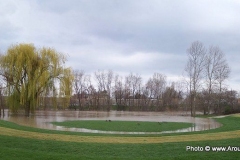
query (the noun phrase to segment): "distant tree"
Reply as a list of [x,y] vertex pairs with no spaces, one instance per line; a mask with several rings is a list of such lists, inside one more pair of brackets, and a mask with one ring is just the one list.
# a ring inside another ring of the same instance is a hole
[[113,76],[113,72],[110,70],[106,72],[104,71],[99,70],[93,75],[95,75],[96,83],[97,81],[98,91],[97,106],[98,108],[100,104],[101,106],[99,99],[100,101],[100,98],[101,94],[106,93],[107,96],[106,97],[107,110],[110,110],[111,104],[111,98],[112,88]]
[[221,67],[219,67],[215,73],[215,78],[217,82],[218,90],[218,102],[217,106],[218,110],[217,108],[218,115],[220,112],[222,103],[221,102],[223,94],[223,91],[226,90],[227,90],[224,86],[224,82],[229,76],[231,71],[227,63],[225,62],[227,61],[223,61],[221,65]]
[[135,105],[138,105],[136,106],[139,107],[138,104],[140,103],[135,104],[137,103],[135,103],[135,94],[140,90],[142,82],[142,78],[139,74],[135,74],[131,73],[129,75],[125,77],[125,83],[130,93],[130,97],[128,97],[129,99],[129,106],[131,106],[130,110],[135,109],[135,107],[134,109]]
[[83,109],[82,108],[82,104],[81,99],[83,98],[86,88],[84,75],[84,71],[83,70],[79,71],[80,70],[74,70],[73,75],[74,73],[74,78],[73,85],[74,91],[77,97],[79,106],[79,110]]
[[162,104],[163,92],[165,91],[166,87],[166,76],[162,74],[158,73],[154,73],[152,78],[153,84],[153,97],[157,100],[157,104],[156,104],[158,108],[156,109],[161,110],[162,110],[161,108]]
[[205,74],[206,76],[207,95],[205,101],[206,99],[207,104],[205,108],[204,109],[204,114],[206,114],[210,112],[210,108],[212,107],[214,99],[213,92],[216,88],[216,85],[219,84],[219,92],[221,93],[222,88],[222,84],[224,80],[228,78],[230,71],[226,60],[224,54],[219,47],[211,46],[208,51],[208,53],[206,56]]
[[153,97],[154,95],[154,83],[152,78],[149,78],[149,79],[145,85],[144,94],[145,94],[147,98],[147,103],[146,101],[147,107],[152,107],[153,105],[152,99],[155,97]]
[[117,106],[117,110],[125,110],[124,95],[124,85],[123,78],[120,76],[116,74],[114,80],[114,93],[115,101]]
[[17,109],[23,108],[25,111],[25,115],[29,116],[30,112],[33,112],[39,103],[40,98],[46,90],[57,88],[59,85],[59,95],[64,101],[64,106],[66,106],[70,99],[72,88],[72,84],[73,76],[70,68],[65,68],[64,65],[66,59],[64,55],[59,53],[53,49],[44,47],[38,49],[32,44],[17,44],[9,47],[6,54],[0,57],[1,76],[3,76],[5,81],[7,85],[7,93],[8,97],[7,101],[10,108],[13,113],[19,110]]
[[94,110],[98,109],[98,102],[97,104],[98,95],[96,90],[92,84],[89,85],[87,91],[88,89],[88,93],[89,99],[88,97],[89,100],[88,105],[88,109],[94,109]]
[[220,108],[217,108],[218,112],[216,113],[220,113],[222,112],[224,114],[229,114],[239,112],[239,111],[238,107],[237,109],[238,101],[237,95],[238,95],[237,91],[233,90],[229,90],[231,91],[225,91],[222,96],[222,100],[224,100],[224,107]]
[[168,107],[170,109],[177,109],[179,100],[180,100],[180,97],[179,92],[177,92],[176,88],[175,90],[175,85],[173,82],[172,85],[170,87],[166,87],[165,91],[163,93],[163,99],[162,97],[163,102],[163,106]]
[[186,72],[188,77],[188,81],[190,96],[190,102],[191,112],[191,116],[195,116],[196,106],[196,102],[197,92],[199,89],[201,85],[201,81],[203,77],[203,70],[205,65],[206,59],[206,50],[202,43],[198,41],[196,41],[192,43],[189,49],[187,49],[188,59],[188,60],[187,64],[185,68],[185,72]]
[[112,104],[111,100],[112,90],[113,87],[112,87],[114,75],[113,71],[109,70],[107,74],[107,83],[106,87],[107,89],[107,110],[110,111]]
[[157,107],[156,110],[161,110],[163,94],[164,90],[165,92],[166,86],[166,76],[162,74],[158,73],[154,73],[152,77],[150,77],[145,85],[143,92],[146,97],[148,97],[148,101],[146,102],[149,107],[153,107],[153,106]]

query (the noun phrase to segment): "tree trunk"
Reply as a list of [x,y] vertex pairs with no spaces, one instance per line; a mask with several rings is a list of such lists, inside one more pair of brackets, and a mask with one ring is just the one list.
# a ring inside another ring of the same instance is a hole
[[28,117],[30,116],[30,102],[28,102],[26,103],[25,112],[25,116]]
[[204,105],[203,109],[204,113],[204,115],[207,115],[207,109],[205,105]]
[[110,111],[111,109],[111,100],[110,95],[108,95],[107,100],[107,111]]
[[193,96],[191,92],[190,95],[191,93],[190,98],[190,105],[191,113],[191,117],[193,117]]
[[[82,110],[81,101],[81,96],[78,92],[78,100],[79,106],[79,110]],[[75,110],[76,110],[76,109],[75,108]]]
[[194,94],[193,105],[193,117],[197,116],[196,115],[196,98]]

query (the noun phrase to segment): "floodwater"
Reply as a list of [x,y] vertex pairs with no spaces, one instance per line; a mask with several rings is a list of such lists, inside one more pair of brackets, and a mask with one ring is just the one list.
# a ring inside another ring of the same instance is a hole
[[[90,133],[94,133],[117,134],[161,134],[166,133],[187,132],[200,131],[218,128],[221,124],[212,119],[208,118],[195,118],[191,117],[184,112],[139,112],[117,111],[112,111],[108,112],[100,111],[36,111],[34,116],[26,117],[22,115],[10,115],[6,109],[5,116],[0,118],[2,119],[16,123],[21,125],[34,127],[39,128],[55,130],[69,131]],[[154,132],[129,132],[107,131],[94,130],[82,128],[68,128],[51,124],[51,122],[59,122],[67,120],[102,120],[107,121],[105,120],[118,121],[139,121],[162,122],[186,122],[193,123],[192,127],[172,131]]]

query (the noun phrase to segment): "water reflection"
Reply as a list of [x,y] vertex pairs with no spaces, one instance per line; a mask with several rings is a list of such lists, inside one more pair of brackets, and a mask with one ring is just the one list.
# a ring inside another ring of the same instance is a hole
[[[39,128],[56,130],[69,131],[91,133],[117,134],[159,134],[168,133],[185,132],[189,132],[207,130],[217,128],[222,125],[212,119],[206,118],[195,118],[188,116],[183,116],[187,114],[180,112],[137,112],[115,111],[106,112],[96,111],[36,111],[35,116],[26,117],[22,115],[15,116],[8,114],[8,111],[6,110],[5,116],[0,118],[2,119],[16,123],[21,125],[34,127]],[[139,121],[162,122],[189,122],[195,124],[191,127],[187,128],[173,131],[153,132],[128,132],[106,131],[94,130],[82,128],[68,128],[60,126],[55,126],[49,122],[57,121],[58,122],[65,121],[67,120],[97,120],[128,121]]]

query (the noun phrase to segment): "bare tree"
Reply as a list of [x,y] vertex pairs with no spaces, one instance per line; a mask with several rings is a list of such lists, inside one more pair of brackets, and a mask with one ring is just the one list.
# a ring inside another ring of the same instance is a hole
[[184,83],[183,79],[180,79],[174,83],[175,89],[176,90],[178,94],[177,93],[178,97],[177,97],[178,99],[178,109],[184,110],[186,106],[184,103],[184,98],[186,93],[184,89]]
[[165,91],[163,93],[163,99],[162,97],[163,102],[163,106],[166,107],[167,107],[172,110],[176,110],[177,109],[178,99],[178,93],[175,89],[175,85],[173,82],[172,85],[170,87],[166,87]]
[[229,76],[231,71],[227,63],[225,62],[227,61],[223,61],[220,66],[215,73],[215,75],[214,75],[218,84],[218,89],[221,94],[222,91],[222,87],[223,89],[224,82]]
[[162,105],[162,97],[163,93],[166,88],[166,76],[159,73],[154,73],[153,77],[152,78],[154,87],[153,96],[157,101],[156,106],[158,107],[158,111]]
[[145,94],[148,98],[149,99],[147,103],[149,107],[153,107],[153,106],[157,107],[154,109],[159,110],[162,104],[162,97],[164,90],[165,92],[166,86],[166,76],[159,73],[154,73],[152,77],[150,78],[149,79],[145,85],[145,88],[144,92]]
[[94,75],[95,78],[97,83],[97,87],[98,89],[96,93],[97,94],[96,97],[96,104],[97,110],[99,109],[100,105],[100,97],[104,90],[105,92],[106,90],[105,84],[106,78],[104,71],[99,70],[95,72]]
[[[106,100],[107,110],[110,110],[111,104],[111,100],[112,84],[113,76],[113,72],[110,70],[107,72],[99,70],[94,74],[95,76],[96,81],[97,79],[98,93],[98,97],[97,102],[99,107],[100,103],[100,96],[104,96],[103,94],[107,93],[106,94]],[[105,101],[105,98],[102,100]],[[106,102],[101,102],[104,103]],[[105,104],[100,104],[103,105]]]
[[79,110],[83,109],[82,108],[82,104],[81,100],[83,99],[84,93],[84,92],[86,89],[84,77],[84,71],[82,70],[78,71],[80,70],[74,70],[74,86],[73,84],[75,94],[76,94],[78,100]]
[[[222,82],[222,80],[221,79],[224,77],[221,77],[221,74],[223,74],[218,72],[224,69],[222,68],[227,66],[226,60],[224,56],[224,54],[219,47],[211,46],[208,51],[208,53],[206,56],[206,61],[205,70],[206,80],[207,92],[206,101],[207,103],[205,108],[204,106],[204,114],[209,114],[210,110],[211,106],[212,107],[214,99],[213,94],[213,92],[216,86],[217,82],[219,83],[219,80],[220,80],[220,87]],[[226,76],[224,79],[228,77],[229,76],[228,75],[224,75]],[[220,79],[218,77],[220,73]],[[224,74],[229,74],[227,73],[226,73]]]
[[110,111],[112,104],[111,100],[112,90],[113,76],[114,76],[112,71],[110,69],[107,74],[107,82],[106,86],[107,90],[107,110]]
[[88,92],[88,107],[89,111],[91,109],[98,110],[98,104],[97,99],[98,101],[98,95],[96,90],[92,84],[90,84],[87,90]]
[[154,94],[154,89],[155,91],[154,87],[154,83],[152,78],[149,78],[149,79],[145,85],[145,89],[144,92],[147,98],[147,102],[145,103],[147,103],[147,107],[153,107],[153,101],[152,101],[154,97],[153,98]]
[[164,92],[163,91],[163,96],[162,101],[163,99],[163,105],[164,107],[168,107],[168,109],[175,110],[177,110],[180,106],[181,101],[183,97],[182,88],[181,89],[182,85],[180,82],[172,82],[171,86],[167,86]]
[[117,110],[125,110],[125,105],[123,100],[124,98],[124,85],[123,78],[121,76],[117,75],[115,75],[114,86],[114,91],[115,101],[117,106]]
[[[135,74],[131,73],[127,76],[126,75],[125,82],[127,89],[128,90],[130,91],[129,104],[130,107],[134,107],[136,105],[135,101],[135,97],[136,93],[140,90],[141,86],[142,80],[141,76],[139,74]],[[131,111],[134,108],[130,108]],[[139,107],[138,105],[137,107]]]
[[214,76],[217,82],[218,86],[218,100],[217,109],[216,109],[218,113],[219,113],[221,105],[222,94],[224,86],[224,82],[229,76],[231,71],[225,59],[221,62],[221,63],[219,67],[214,74]]
[[203,77],[203,71],[205,64],[206,54],[206,50],[202,43],[198,41],[196,41],[192,43],[189,49],[187,49],[188,56],[188,60],[187,64],[185,68],[186,73],[187,73],[189,84],[190,98],[191,116],[195,116],[196,108],[196,95],[201,85],[201,81]]

